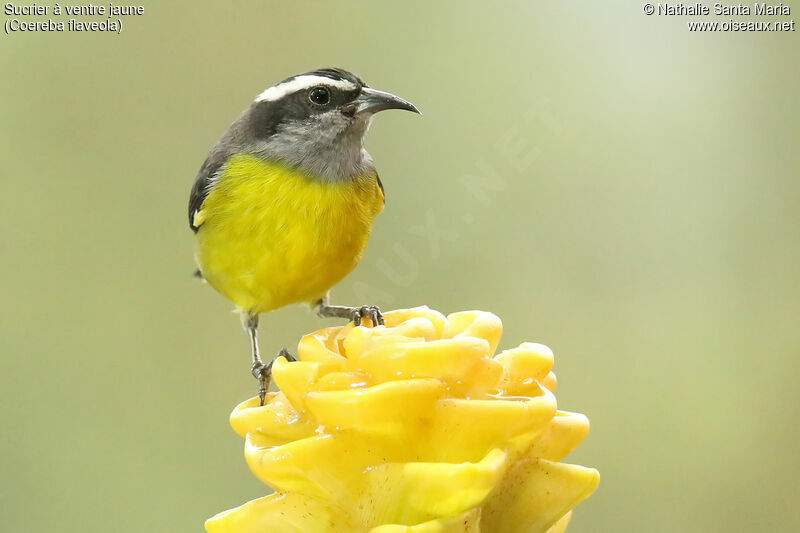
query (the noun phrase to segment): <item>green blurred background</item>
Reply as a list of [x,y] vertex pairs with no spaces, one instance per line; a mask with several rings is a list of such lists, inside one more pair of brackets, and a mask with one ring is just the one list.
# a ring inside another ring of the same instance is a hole
[[[244,465],[241,440],[227,425],[232,406],[254,393],[245,338],[229,303],[193,278],[193,239],[186,222],[187,193],[209,147],[258,92],[291,74],[333,64],[353,70],[373,86],[415,101],[425,116],[389,112],[377,118],[367,144],[380,169],[389,200],[361,266],[333,292],[335,301],[397,308],[425,304],[445,312],[476,308],[493,311],[504,320],[506,348],[528,339],[550,345],[556,354],[560,407],[588,414],[594,429],[569,460],[601,470],[601,488],[576,512],[571,532],[797,531],[800,451],[798,371],[800,367],[800,158],[798,148],[800,40],[798,34],[689,33],[685,17],[644,17],[641,4],[626,2],[209,2],[145,2],[145,16],[125,19],[122,34],[0,34],[1,101],[0,332],[3,437],[0,441],[2,531],[13,532],[201,532],[204,518],[266,493]],[[270,353],[326,323],[299,306],[263,317],[262,349]]]

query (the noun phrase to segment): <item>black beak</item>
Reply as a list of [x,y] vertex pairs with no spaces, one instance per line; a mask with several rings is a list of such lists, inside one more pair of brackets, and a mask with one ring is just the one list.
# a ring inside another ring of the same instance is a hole
[[357,105],[356,110],[357,114],[365,113],[372,114],[385,110],[392,109],[398,109],[405,110],[420,114],[422,113],[411,103],[399,97],[387,92],[381,91],[367,87],[363,87],[360,94],[355,101]]

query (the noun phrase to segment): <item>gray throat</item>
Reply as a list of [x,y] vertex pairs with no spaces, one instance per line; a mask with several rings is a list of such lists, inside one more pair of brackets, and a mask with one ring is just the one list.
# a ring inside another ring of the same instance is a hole
[[255,152],[259,157],[280,161],[300,170],[314,178],[326,181],[343,181],[375,172],[373,160],[363,147],[363,139],[371,121],[371,116],[348,119],[337,112],[318,115],[308,120],[281,125],[276,132],[267,139],[258,143]]

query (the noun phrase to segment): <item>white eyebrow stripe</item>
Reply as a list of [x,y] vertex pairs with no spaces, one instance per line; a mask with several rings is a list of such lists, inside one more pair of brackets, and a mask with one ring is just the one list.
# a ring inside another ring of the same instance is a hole
[[311,75],[302,75],[288,81],[280,83],[265,90],[255,98],[255,102],[270,101],[275,101],[289,94],[318,85],[324,85],[345,90],[356,90],[356,85],[349,81],[345,80],[337,80],[323,76]]

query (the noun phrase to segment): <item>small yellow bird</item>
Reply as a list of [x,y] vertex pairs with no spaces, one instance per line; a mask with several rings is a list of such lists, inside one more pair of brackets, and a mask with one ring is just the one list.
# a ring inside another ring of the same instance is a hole
[[259,314],[294,303],[310,303],[320,316],[352,319],[358,326],[362,318],[369,318],[373,325],[384,323],[379,309],[374,306],[349,307],[328,305],[328,291],[358,264],[366,247],[375,216],[384,208],[384,192],[372,159],[362,144],[374,114],[385,109],[401,109],[419,113],[415,105],[394,95],[368,87],[358,77],[342,69],[328,67],[289,78],[263,91],[217,142],[202,165],[191,192],[188,211],[190,227],[196,234],[198,275],[235,304],[250,339],[253,375],[259,380],[259,395],[263,403],[270,380],[272,362],[265,364],[260,357],[257,336]]

